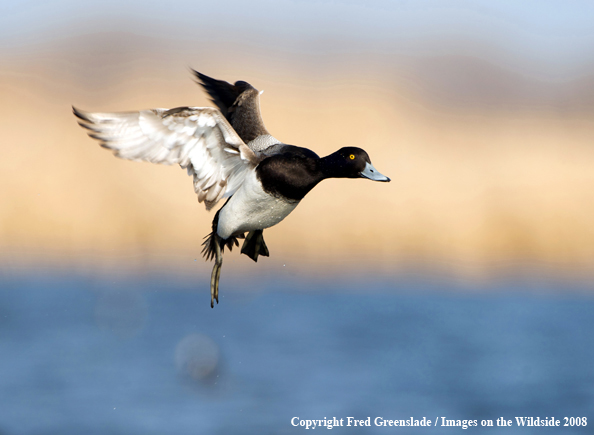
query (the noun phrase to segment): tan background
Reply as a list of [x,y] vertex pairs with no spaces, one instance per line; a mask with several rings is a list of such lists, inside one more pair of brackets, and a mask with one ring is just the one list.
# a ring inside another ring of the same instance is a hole
[[405,273],[411,270],[428,270],[465,279],[528,271],[563,277],[588,278],[594,265],[594,76],[586,58],[573,71],[535,57],[521,63],[505,45],[486,48],[469,37],[445,40],[438,34],[405,49],[363,43],[343,50],[351,42],[331,35],[304,38],[301,43],[298,35],[286,42],[256,35],[254,41],[232,33],[224,38],[198,32],[191,37],[153,35],[123,27],[99,31],[78,22],[69,31],[32,34],[18,43],[5,45],[0,69],[0,252],[4,270],[21,268],[73,268],[82,270],[164,271],[191,275],[210,272],[210,265],[201,262],[200,241],[209,231],[213,214],[197,203],[190,180],[180,168],[121,161],[88,138],[71,113],[70,104],[93,112],[209,104],[200,88],[192,82],[188,67],[228,81],[245,80],[263,90],[262,111],[267,127],[279,140],[307,147],[324,156],[343,146],[359,146],[367,150],[379,171],[392,177],[391,184],[373,183],[365,180],[326,180],[282,224],[265,232],[271,255],[253,272],[251,261],[236,254],[226,257],[226,273],[249,270],[255,274],[290,266],[295,273]]

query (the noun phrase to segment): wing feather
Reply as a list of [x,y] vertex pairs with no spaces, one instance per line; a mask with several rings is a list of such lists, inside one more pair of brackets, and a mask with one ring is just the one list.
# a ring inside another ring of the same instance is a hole
[[197,81],[211,97],[211,101],[216,104],[219,109],[239,136],[247,145],[252,150],[258,155],[268,148],[281,142],[269,134],[264,124],[260,110],[260,92],[247,82],[243,81],[237,81],[233,85],[225,81],[212,78],[192,69]]
[[205,202],[206,208],[211,209],[221,198],[232,195],[241,185],[247,173],[257,165],[259,160],[251,149],[247,147],[222,114],[214,108],[183,107],[174,109],[154,109],[135,112],[109,113],[90,113],[73,108],[74,113],[79,119],[79,124],[86,129],[89,136],[99,141],[102,146],[111,150],[117,157],[135,161],[146,161],[165,165],[178,164],[193,178],[194,188],[200,202]]

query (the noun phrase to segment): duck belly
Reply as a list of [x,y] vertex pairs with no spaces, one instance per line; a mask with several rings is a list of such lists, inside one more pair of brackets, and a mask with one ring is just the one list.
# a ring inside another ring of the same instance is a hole
[[217,233],[221,238],[226,239],[233,235],[255,230],[259,230],[271,227],[279,223],[295,209],[299,202],[273,196],[264,191],[256,173],[252,172],[247,176],[239,190],[237,191],[220,211],[217,229]]

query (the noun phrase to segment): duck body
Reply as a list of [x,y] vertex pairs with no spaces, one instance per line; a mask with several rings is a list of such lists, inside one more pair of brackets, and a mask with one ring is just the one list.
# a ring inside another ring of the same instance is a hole
[[248,175],[240,188],[222,208],[220,213],[217,234],[224,239],[247,231],[260,230],[266,229],[279,223],[294,210],[304,196],[322,179],[319,170],[318,156],[313,152],[305,148],[282,144],[276,146],[277,152],[270,157],[264,158],[258,165],[253,172]]
[[247,176],[241,187],[220,210],[217,226],[217,235],[224,240],[228,239],[232,236],[238,236],[248,231],[261,230],[271,227],[279,223],[294,210],[300,201],[273,194],[265,189],[256,171]]
[[239,245],[238,239],[246,238],[240,251],[257,262],[259,255],[270,256],[263,237],[263,230],[278,224],[294,210],[300,202],[318,183],[327,178],[366,178],[376,181],[391,181],[375,169],[365,151],[355,147],[344,147],[323,158],[307,148],[284,144],[270,135],[264,126],[259,109],[259,92],[246,82],[240,81],[232,85],[224,81],[216,80],[194,71],[199,83],[203,86],[218,109],[189,107],[170,109],[154,109],[137,112],[107,113],[91,113],[73,109],[80,125],[90,131],[89,136],[100,141],[102,146],[113,150],[116,156],[132,160],[141,160],[165,164],[177,163],[192,175],[198,199],[210,209],[226,195],[227,200],[214,216],[212,230],[203,244],[203,253],[206,259],[215,259],[211,280],[211,308],[218,300],[218,289],[224,249]]

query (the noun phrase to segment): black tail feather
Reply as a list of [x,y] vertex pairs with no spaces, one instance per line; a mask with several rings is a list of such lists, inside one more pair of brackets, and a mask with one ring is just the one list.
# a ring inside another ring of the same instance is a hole
[[236,236],[232,236],[227,239],[222,239],[219,237],[215,237],[217,231],[220,208],[215,215],[212,225],[212,232],[205,236],[205,240],[202,244],[203,248],[202,250],[202,254],[207,261],[213,260],[216,256],[216,247],[217,239],[222,253],[224,252],[224,248],[227,247],[231,251],[234,246],[239,246],[239,242],[238,239],[244,238],[244,233]]
[[[216,249],[215,245],[217,242],[215,235],[216,233],[216,229],[203,238],[206,240],[201,244],[203,245],[202,254],[207,262],[214,259],[216,255]],[[238,239],[243,239],[244,235],[242,234],[237,236],[232,236],[227,239],[219,239],[220,246],[221,252],[224,252],[224,248],[227,247],[231,252],[234,245],[235,246],[239,246],[239,242]]]
[[263,230],[255,230],[249,232],[242,246],[241,253],[246,255],[256,262],[257,262],[259,255],[269,257],[269,252],[263,237]]

